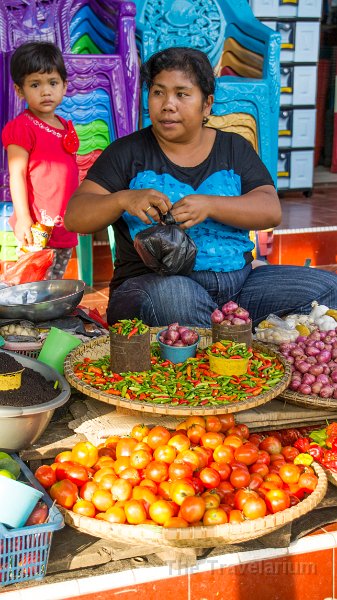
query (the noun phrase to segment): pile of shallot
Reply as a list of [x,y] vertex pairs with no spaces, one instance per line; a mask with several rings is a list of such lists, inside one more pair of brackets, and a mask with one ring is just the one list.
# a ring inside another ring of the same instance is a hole
[[279,349],[281,353],[292,365],[292,376],[289,389],[305,395],[315,395],[325,398],[332,398],[337,399],[337,339],[336,330],[320,331],[317,329],[307,337],[299,336],[295,342],[286,342],[280,344]]
[[194,344],[198,341],[199,337],[197,332],[185,326],[180,326],[179,323],[171,323],[167,329],[161,332],[158,339],[163,343],[170,346],[178,347],[189,346]]
[[242,325],[251,323],[249,312],[243,308],[239,307],[238,304],[233,301],[230,301],[223,305],[222,309],[215,309],[211,315],[211,321],[214,323],[228,326],[235,325]]

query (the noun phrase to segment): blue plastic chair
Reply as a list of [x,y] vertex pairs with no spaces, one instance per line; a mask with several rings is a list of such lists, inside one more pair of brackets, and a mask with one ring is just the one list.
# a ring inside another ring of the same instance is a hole
[[[268,169],[276,185],[277,181],[277,160],[280,81],[280,35],[258,21],[254,16],[246,0],[179,0],[164,0],[160,3],[149,0],[134,0],[137,7],[136,20],[136,38],[141,61],[146,61],[153,53],[171,46],[185,46],[197,48],[205,52],[208,56],[216,74],[226,71],[233,75],[219,75],[216,79],[215,101],[212,110],[213,117],[221,117],[238,113],[250,115],[255,123],[256,131],[256,148],[260,157]],[[142,127],[150,124],[146,90],[142,90]],[[210,125],[222,127],[216,123],[217,119]]]

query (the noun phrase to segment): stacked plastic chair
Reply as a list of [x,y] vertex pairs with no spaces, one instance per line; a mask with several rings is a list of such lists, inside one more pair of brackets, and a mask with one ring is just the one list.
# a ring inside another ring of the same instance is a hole
[[[87,171],[105,147],[115,139],[128,134],[136,129],[138,121],[138,103],[139,69],[135,38],[135,7],[133,3],[122,0],[48,0],[40,3],[36,0],[27,4],[18,0],[8,4],[0,0],[0,25],[2,14],[7,30],[11,29],[12,35],[6,42],[4,62],[8,72],[10,54],[19,44],[30,39],[48,40],[57,44],[63,53],[68,73],[69,84],[66,96],[58,109],[59,114],[73,121],[80,140],[80,146],[77,158],[80,172],[80,181],[84,178]],[[77,250],[79,277],[89,285],[93,286],[93,255],[91,235],[80,235]],[[23,108],[23,104],[17,101],[8,80],[6,93],[9,94],[5,122],[15,117]],[[114,257],[114,242],[113,229],[108,228],[111,251]],[[4,180],[8,175],[4,155],[2,171]],[[26,31],[26,22],[31,24]]]
[[[136,19],[136,35],[138,48],[142,62],[146,61],[153,53],[171,46],[188,46],[202,50],[207,54],[216,75],[215,99],[208,125],[220,129],[239,133],[250,141],[269,171],[276,186],[277,182],[277,161],[280,84],[280,35],[258,21],[254,16],[246,0],[159,0],[155,3],[150,0],[135,0],[137,8]],[[147,97],[147,91],[143,88],[141,99],[142,105],[141,112],[142,126],[150,124]],[[266,233],[262,232],[264,250],[271,252],[270,238],[273,235],[268,232],[266,245]]]

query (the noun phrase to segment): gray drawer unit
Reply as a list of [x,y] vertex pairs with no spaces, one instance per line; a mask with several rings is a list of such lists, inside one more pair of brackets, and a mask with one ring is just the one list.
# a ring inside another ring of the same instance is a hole
[[278,144],[279,148],[312,148],[315,144],[316,108],[280,108],[279,127],[279,133]]
[[315,106],[316,102],[317,72],[317,65],[281,65],[280,71],[281,79],[281,91],[280,100],[281,108],[283,105],[302,106]]
[[278,177],[277,181],[278,185],[278,190],[296,189],[303,190],[311,189],[313,184],[314,164],[314,150],[283,149],[279,150],[278,165]]
[[322,0],[250,0],[250,5],[255,16],[259,18],[277,17],[284,18],[303,18],[320,19],[322,11]]
[[304,21],[295,20],[291,21],[261,21],[267,26],[281,34],[281,62],[308,63],[316,63],[318,60],[319,52],[320,30],[320,23],[317,21]]

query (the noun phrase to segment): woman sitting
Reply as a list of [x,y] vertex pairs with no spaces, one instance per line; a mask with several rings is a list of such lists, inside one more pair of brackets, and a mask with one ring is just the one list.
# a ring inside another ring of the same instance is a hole
[[[211,312],[232,299],[250,312],[255,326],[271,313],[281,316],[291,312],[306,313],[311,310],[311,302],[315,300],[332,308],[337,308],[337,277],[331,273],[306,267],[271,265],[251,269],[253,244],[249,237],[249,231],[276,227],[281,221],[280,203],[270,175],[251,145],[239,135],[205,127],[212,106],[215,83],[212,68],[206,55],[198,50],[174,47],[153,55],[141,68],[142,79],[149,89],[149,112],[152,125],[114,142],[101,154],[68,204],[64,223],[69,230],[81,233],[92,233],[113,224],[116,243],[116,258],[114,276],[110,284],[110,295],[107,313],[108,322],[112,323],[119,319],[138,317],[151,326],[159,326],[176,321],[188,325],[209,327]],[[194,241],[198,249],[194,270],[188,275],[161,275],[150,270],[142,261],[133,244],[136,234],[160,220],[168,211]]]

